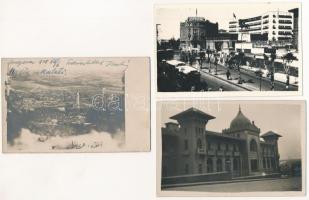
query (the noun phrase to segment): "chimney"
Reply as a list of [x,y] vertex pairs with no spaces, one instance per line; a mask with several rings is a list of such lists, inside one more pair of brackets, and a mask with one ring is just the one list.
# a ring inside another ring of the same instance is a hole
[[256,122],[252,121],[252,124],[255,125],[255,123]]

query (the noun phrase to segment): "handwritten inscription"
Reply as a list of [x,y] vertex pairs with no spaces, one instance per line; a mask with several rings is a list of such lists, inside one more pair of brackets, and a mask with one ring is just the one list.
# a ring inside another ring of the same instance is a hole
[[69,66],[77,66],[98,65],[104,67],[128,67],[130,60],[114,60],[116,61],[105,59],[99,59],[94,58],[84,59],[73,58],[69,59],[61,58],[44,58],[42,59],[38,59],[19,61],[10,61],[8,64],[9,69],[8,71],[8,75],[13,77],[26,75],[30,72],[37,70],[39,73],[39,75],[46,76],[65,76],[67,72],[66,67]]

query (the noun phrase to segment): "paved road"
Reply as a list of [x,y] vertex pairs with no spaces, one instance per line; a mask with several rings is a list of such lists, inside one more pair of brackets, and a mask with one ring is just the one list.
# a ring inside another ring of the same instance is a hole
[[262,191],[301,191],[301,177],[293,177],[291,178],[274,179],[268,180],[263,180],[247,182],[231,183],[220,184],[212,185],[204,185],[190,186],[180,187],[168,188],[164,190],[177,191],[191,191],[214,192],[239,192]]
[[219,91],[219,88],[222,87],[223,87],[224,91],[247,91],[247,90],[243,88],[236,85],[231,84],[228,82],[224,80],[218,78],[214,76],[209,74],[202,71],[201,74],[201,79],[202,83],[203,81],[207,82],[208,86],[210,89],[210,91]]
[[[241,70],[241,76],[243,81],[244,79],[246,83],[240,84],[240,86],[245,87],[251,90],[258,91],[260,90],[260,79],[256,76],[254,72],[249,71],[242,69]],[[278,91],[297,91],[299,87],[291,85],[290,85],[288,89],[286,88],[286,84],[281,82],[275,81],[275,90]],[[262,78],[261,83],[261,90],[264,91],[270,91],[271,89],[271,82],[269,78]],[[226,73],[227,69],[225,66],[219,65],[217,67],[217,76],[222,78],[226,80]],[[236,80],[239,76],[239,72],[235,69],[230,69],[231,74],[231,78],[235,80],[230,81],[233,82],[237,83],[237,80]],[[203,67],[202,71],[209,73],[209,64],[207,63],[203,63]],[[214,74],[215,72],[215,65],[211,63],[211,73]],[[198,66],[196,64],[196,63],[192,65]]]

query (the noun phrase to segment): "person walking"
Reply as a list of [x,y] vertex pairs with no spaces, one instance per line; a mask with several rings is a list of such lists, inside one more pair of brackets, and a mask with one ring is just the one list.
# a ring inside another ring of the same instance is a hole
[[272,71],[270,75],[271,85],[271,90],[274,91],[274,74]]
[[286,89],[288,89],[289,88],[290,80],[289,74],[287,74],[287,75],[286,79],[287,77],[286,84]]
[[229,68],[226,73],[227,80],[230,80],[231,72],[230,74]]

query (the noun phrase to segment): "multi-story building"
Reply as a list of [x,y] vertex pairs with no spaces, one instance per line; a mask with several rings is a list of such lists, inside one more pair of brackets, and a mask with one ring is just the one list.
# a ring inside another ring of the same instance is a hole
[[197,17],[188,17],[186,21],[180,23],[180,47],[183,49],[193,49],[191,48],[205,49],[205,41],[207,37],[216,36],[218,33],[218,23],[213,23],[203,17],[199,17],[195,16]]
[[210,131],[206,128],[207,123],[211,120],[215,119],[215,117],[195,108],[191,108],[171,117],[171,119],[177,120],[177,123],[171,122],[166,123],[166,127],[161,128],[162,134],[162,177],[168,177],[196,175],[214,174],[227,173],[234,177],[238,176],[259,175],[263,173],[270,173],[278,172],[279,168],[278,138],[282,136],[278,134],[270,131],[260,136],[260,129],[243,114],[240,108],[236,116],[231,122],[229,128],[223,130],[221,133]]
[[299,8],[295,8],[288,11],[291,13],[293,13],[293,17],[294,15],[293,20],[294,18],[293,25],[293,43],[296,49],[298,49],[298,28],[299,12]]
[[293,31],[294,27],[293,12],[277,11],[270,11],[265,13],[258,16],[248,18],[240,19],[234,19],[229,22],[229,33],[240,33],[244,32],[252,34],[256,34],[267,35],[269,41],[276,40],[285,40],[292,39]]

